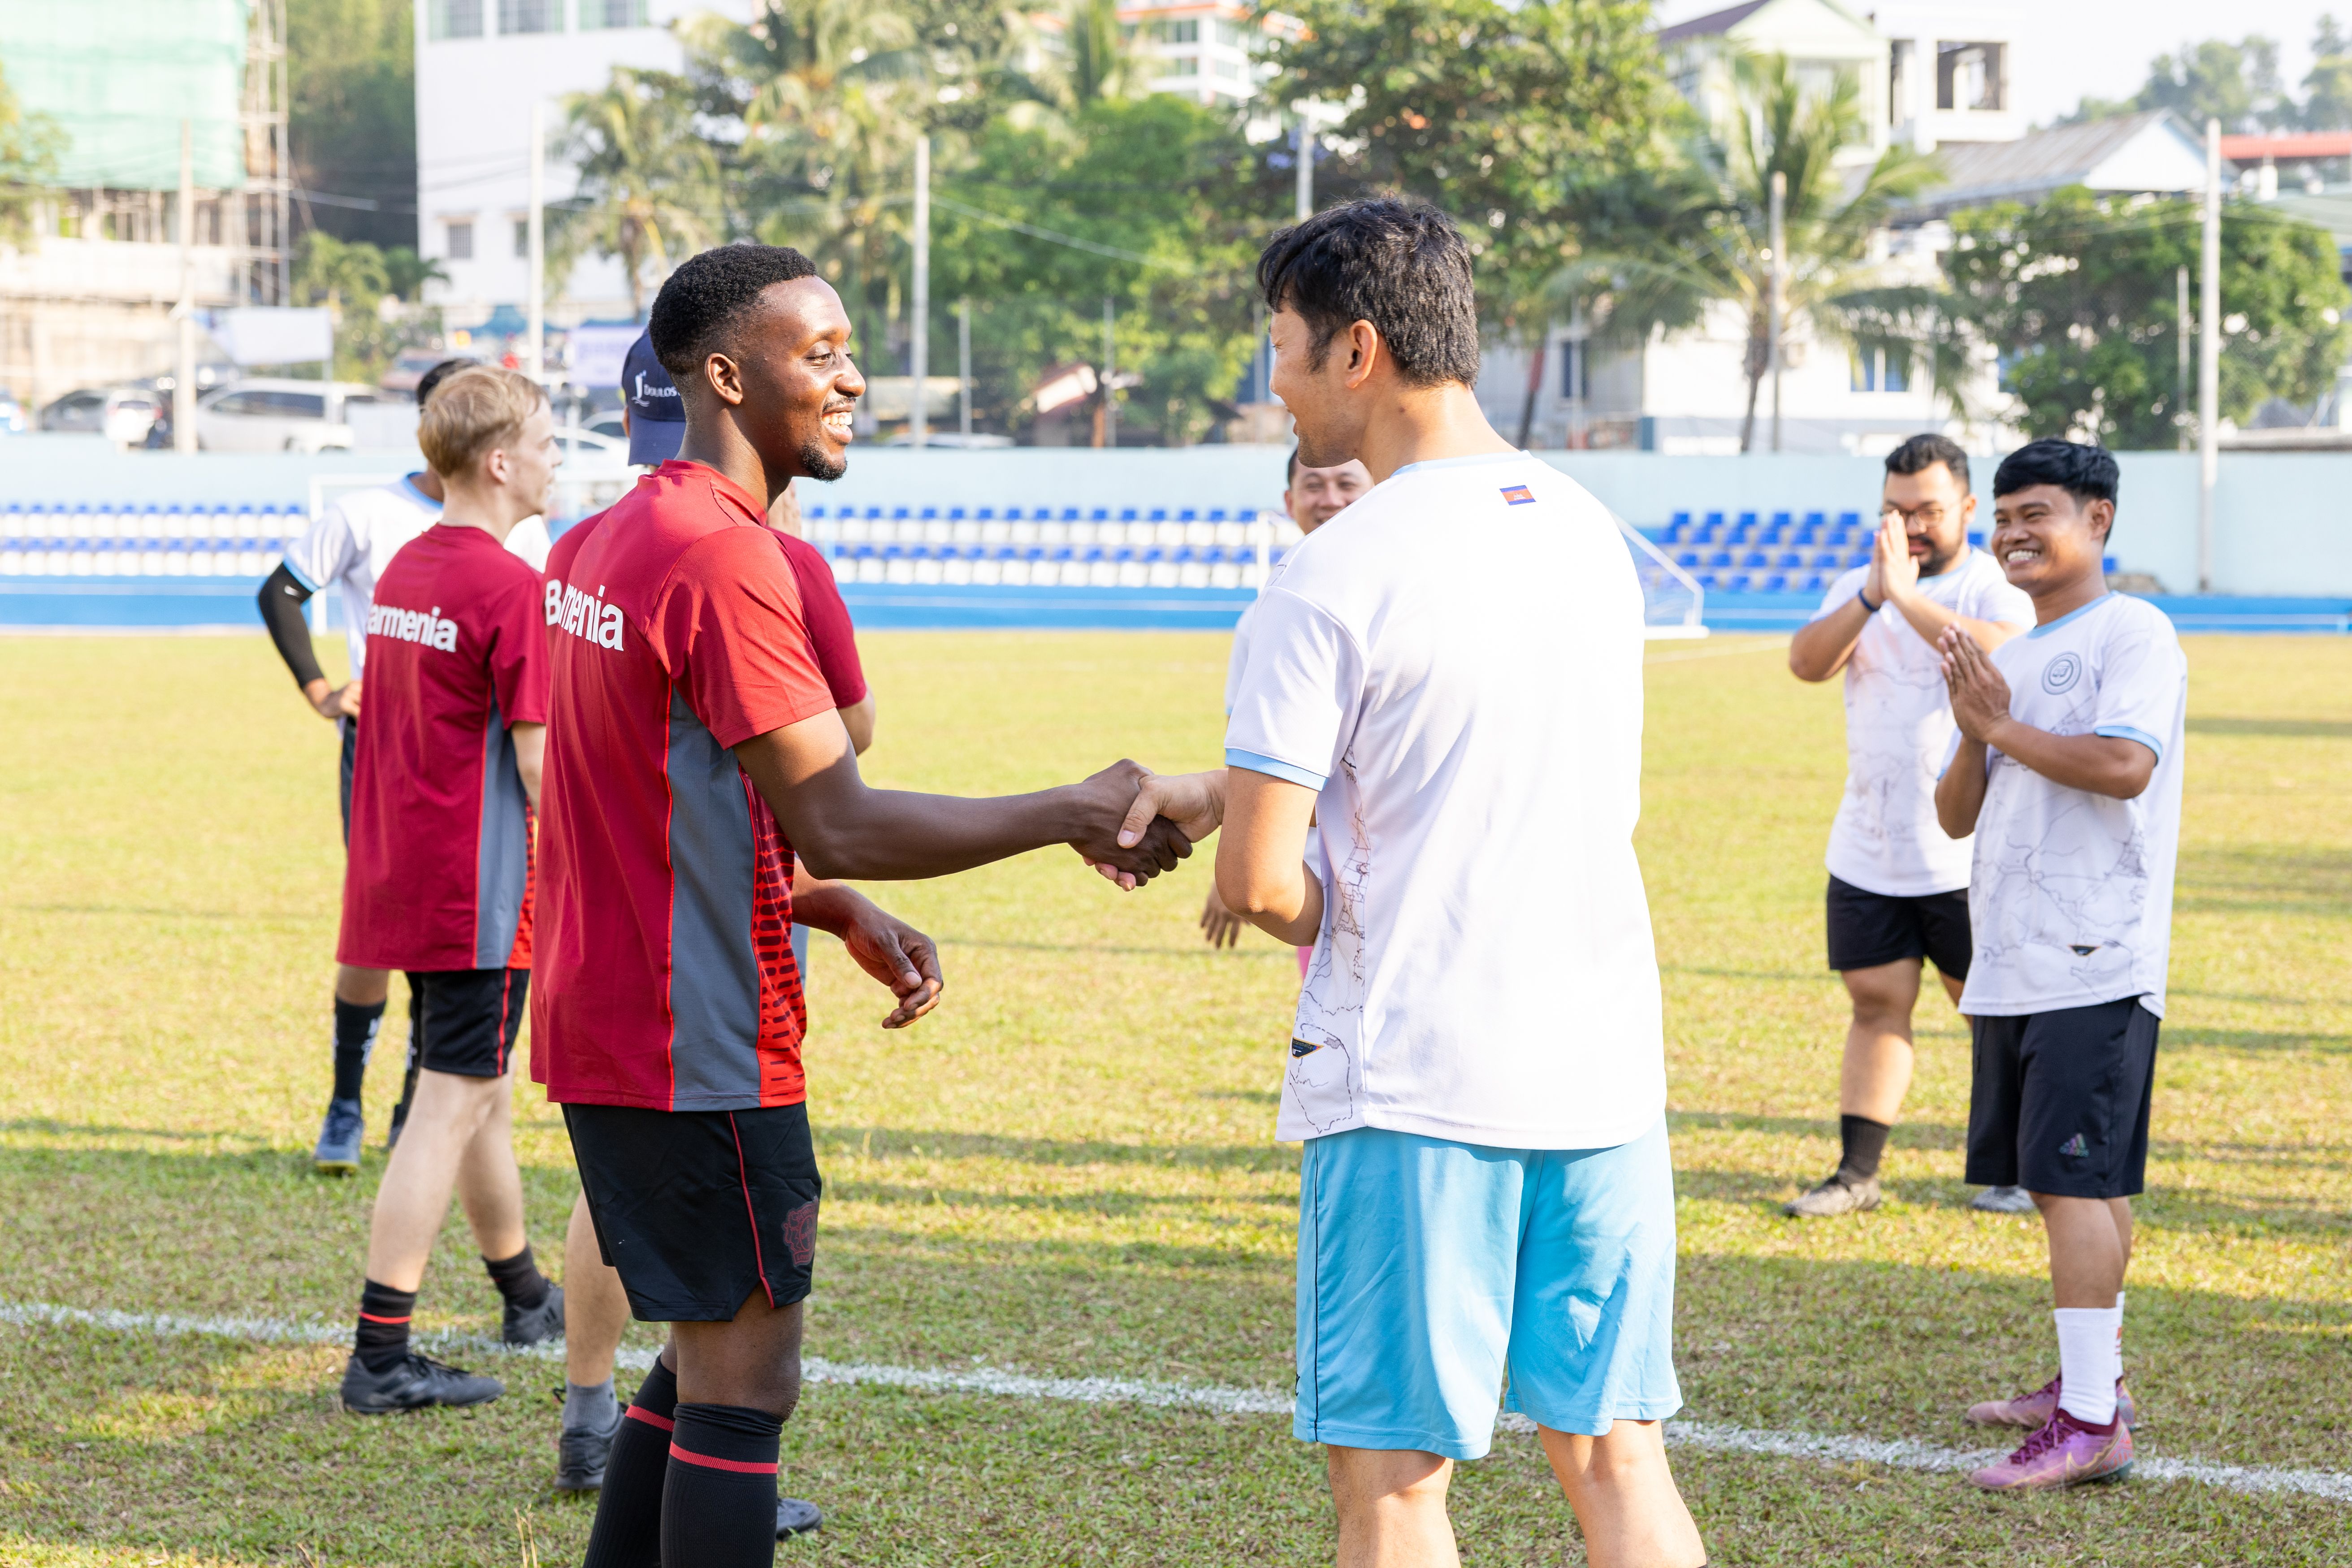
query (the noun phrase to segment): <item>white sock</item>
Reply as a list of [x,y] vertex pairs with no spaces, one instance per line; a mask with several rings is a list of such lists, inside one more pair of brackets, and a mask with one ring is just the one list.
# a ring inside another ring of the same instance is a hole
[[2115,1386],[2119,1373],[2118,1345],[2121,1317],[2120,1309],[2058,1309],[2053,1311],[2060,1348],[2061,1372],[2061,1407],[2086,1425],[2104,1426],[2114,1420],[2116,1408]]
[[2122,1319],[2126,1305],[2126,1292],[2119,1290],[2116,1297],[2114,1309],[2116,1316],[2116,1361],[2118,1381],[2122,1375]]

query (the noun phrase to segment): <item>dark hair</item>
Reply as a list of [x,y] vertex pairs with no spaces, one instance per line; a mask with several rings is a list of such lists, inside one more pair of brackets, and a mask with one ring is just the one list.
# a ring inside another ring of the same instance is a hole
[[647,332],[656,359],[682,388],[695,374],[705,355],[723,349],[730,326],[772,284],[816,276],[816,267],[802,253],[791,247],[740,242],[708,249],[686,260],[661,287],[648,317]]
[[471,367],[480,363],[470,358],[458,357],[445,360],[430,368],[420,377],[415,391],[415,400],[420,408],[446,378],[458,371]]
[[2034,440],[2009,455],[2000,465],[1993,481],[1996,498],[2038,485],[2052,485],[2065,490],[2079,503],[2095,500],[2116,501],[2119,488],[2119,468],[2114,457],[2104,448],[2052,438]]
[[1885,459],[1885,471],[1890,475],[1913,476],[1940,463],[1950,470],[1965,496],[1971,487],[1967,452],[1957,443],[1943,435],[1930,433],[1909,437],[1889,453]]
[[1268,309],[1289,308],[1307,322],[1311,333],[1309,368],[1321,369],[1334,336],[1359,321],[1369,321],[1380,333],[1404,382],[1421,387],[1451,381],[1475,385],[1479,365],[1477,315],[1469,249],[1451,221],[1435,208],[1385,197],[1348,202],[1274,234],[1262,251],[1255,277]]
[[1286,490],[1295,482],[1299,465],[1299,446],[1295,442],[1289,453],[1286,472]]

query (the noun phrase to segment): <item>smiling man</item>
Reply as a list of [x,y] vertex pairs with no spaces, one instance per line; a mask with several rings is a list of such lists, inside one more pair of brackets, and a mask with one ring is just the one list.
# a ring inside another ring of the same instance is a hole
[[802,1305],[812,1287],[820,1193],[800,1052],[806,1011],[787,932],[794,919],[832,933],[899,998],[885,1026],[901,1026],[930,1008],[942,984],[933,944],[832,878],[933,878],[1061,842],[1136,880],[1172,868],[1190,847],[1171,824],[1157,822],[1135,847],[1118,841],[1143,770],[1123,762],[1080,784],[1010,798],[971,800],[869,789],[811,644],[793,571],[765,513],[793,478],[832,479],[845,471],[853,409],[866,386],[849,354],[850,324],[837,296],[797,250],[743,243],[692,257],[662,286],[648,331],[687,415],[680,450],[616,502],[550,591],[553,651],[532,1072],[563,1109],[596,1237],[639,1320],[669,1323],[670,1341],[627,1411],[613,1448],[584,1563],[588,1568],[736,1568],[773,1560],[781,1427],[799,1396]]
[[2187,669],[2174,626],[2152,604],[2107,591],[2101,561],[2115,521],[2118,467],[2105,450],[2044,439],[2013,452],[1998,469],[1992,552],[2035,607],[2034,629],[1989,653],[1958,626],[1940,639],[1957,736],[1935,797],[1942,825],[1955,839],[1975,835],[1969,906],[1978,946],[1961,1004],[1975,1034],[1966,1179],[2025,1186],[2045,1220],[2061,1373],[2035,1393],[1972,1406],[1970,1420],[2034,1429],[2016,1453],[1971,1477],[1986,1489],[2047,1489],[2118,1473],[2132,1463],[2134,1409],[2122,1384],[2120,1342],[2134,1195],[2143,1189],[2158,1027],[2165,1003],[2173,878],[2179,825]]
[[[1295,416],[1303,466],[1363,462],[1374,487],[1299,544],[1257,605],[1234,684],[1223,771],[1150,780],[1129,826],[1164,812],[1199,837],[1223,826],[1215,877],[1225,904],[1273,936],[1315,948],[1297,1012],[1275,1136],[1302,1141],[1295,1436],[1326,1445],[1342,1568],[1444,1568],[1458,1562],[1445,1500],[1453,1466],[1488,1452],[1500,1396],[1531,1418],[1598,1568],[1689,1568],[1706,1554],[1671,1476],[1660,1425],[1681,1403],[1671,1355],[1675,1237],[1659,984],[1645,894],[1633,847],[1641,761],[1643,596],[1612,517],[1572,480],[1500,439],[1479,411],[1477,316],[1469,248],[1436,210],[1372,199],[1333,207],[1271,238],[1258,266],[1277,356],[1273,388]],[[1322,874],[1304,860],[1310,832],[1320,838]]]
[[[1870,563],[1840,577],[1790,647],[1789,666],[1801,680],[1824,681],[1843,671],[1850,768],[1826,852],[1828,964],[1841,974],[1852,1005],[1841,1078],[1841,1163],[1828,1178],[1783,1206],[1791,1217],[1825,1217],[1869,1210],[1880,1202],[1879,1163],[1913,1072],[1913,1016],[1927,960],[1935,963],[1946,991],[1958,1001],[1971,955],[1967,898],[1970,846],[1948,837],[1937,822],[1932,788],[1954,732],[1935,642],[1949,626],[1964,625],[1983,647],[1996,647],[2032,624],[2032,603],[1967,536],[1976,513],[1966,452],[1949,438],[1930,433],[1906,440],[1885,458],[1881,521]],[[1980,1194],[1975,1206],[2016,1213],[2032,1205],[2014,1187]]]

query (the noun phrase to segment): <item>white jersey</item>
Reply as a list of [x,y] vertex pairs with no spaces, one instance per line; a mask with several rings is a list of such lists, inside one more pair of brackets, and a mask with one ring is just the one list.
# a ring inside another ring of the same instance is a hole
[[1298,1140],[1370,1126],[1507,1148],[1601,1148],[1629,1142],[1656,1124],[1665,1104],[1661,1005],[1650,918],[1632,838],[1639,811],[1644,602],[1628,552],[1609,512],[1565,475],[1522,453],[1410,464],[1301,542],[1246,619],[1228,731],[1226,763],[1318,790],[1316,836],[1324,849],[1324,920],[1297,1009],[1276,1135]]
[[[339,586],[352,679],[363,679],[365,637],[376,582],[397,551],[439,520],[443,506],[416,487],[414,474],[393,484],[343,492],[285,549],[284,565],[313,595]],[[506,538],[506,548],[543,574],[551,542],[543,517],[533,516],[518,524]]]
[[[1831,875],[1866,892],[1912,898],[1965,888],[1969,879],[1970,842],[1945,835],[1934,805],[1934,785],[1956,735],[1937,651],[1891,603],[1868,620],[1843,672],[1849,763],[1844,793],[1830,833],[1825,861]],[[2035,618],[2031,596],[2011,584],[1991,555],[1971,546],[1947,572],[1918,579],[1918,589],[1927,598],[1962,617],[2026,627]],[[1836,579],[1812,619],[1829,616],[1860,594],[1869,570],[1853,569]]]
[[2185,657],[2169,619],[2147,601],[2111,593],[1993,651],[1992,658],[2011,688],[2011,717],[2053,734],[2125,737],[2148,747],[2158,758],[2147,786],[2136,799],[2121,800],[2057,784],[1997,751],[1988,751],[1988,786],[1975,837],[1969,901],[1974,952],[1959,1009],[1964,1015],[2019,1016],[2137,997],[2160,1017],[2164,1007],[2181,798],[2187,677]]

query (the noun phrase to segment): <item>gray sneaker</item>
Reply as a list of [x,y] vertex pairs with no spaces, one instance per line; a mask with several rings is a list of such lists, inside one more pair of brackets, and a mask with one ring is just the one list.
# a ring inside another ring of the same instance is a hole
[[780,1496],[777,1500],[776,1523],[776,1537],[780,1542],[800,1534],[814,1531],[822,1528],[822,1513],[815,1505],[806,1500]]
[[1972,1209],[1984,1212],[2017,1215],[2034,1213],[2037,1207],[2031,1195],[2023,1188],[2014,1185],[1997,1185],[1986,1188],[1974,1198],[1969,1205]]
[[1850,1179],[1838,1173],[1806,1193],[1782,1205],[1782,1214],[1791,1217],[1831,1217],[1875,1209],[1881,1200],[1881,1188],[1876,1177]]

